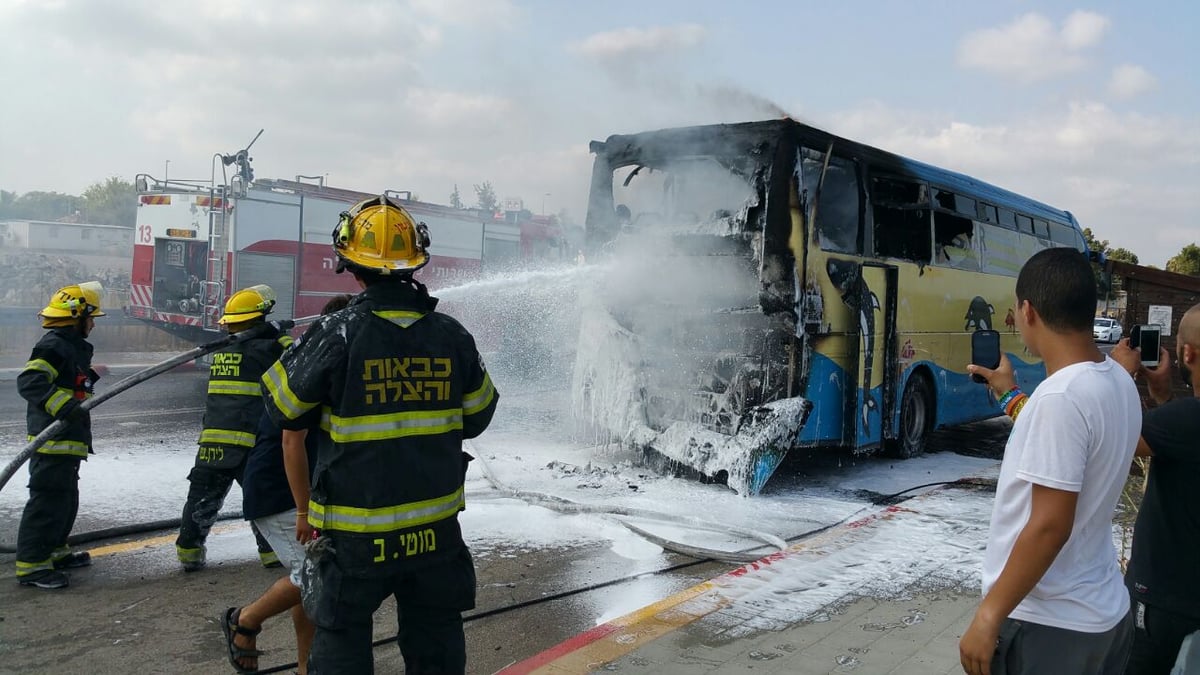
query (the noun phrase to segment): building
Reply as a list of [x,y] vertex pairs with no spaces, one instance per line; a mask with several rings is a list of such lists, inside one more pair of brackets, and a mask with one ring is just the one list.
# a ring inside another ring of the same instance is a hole
[[58,287],[88,279],[100,280],[105,288],[104,306],[118,309],[126,303],[129,290],[129,272],[134,242],[134,227],[124,226],[14,219],[0,221],[0,272],[7,281],[0,290],[0,307],[39,307]]
[[126,226],[32,220],[0,220],[0,246],[7,253],[13,253],[12,249],[27,249],[45,253],[79,253],[127,258],[131,255],[134,237],[134,227]]

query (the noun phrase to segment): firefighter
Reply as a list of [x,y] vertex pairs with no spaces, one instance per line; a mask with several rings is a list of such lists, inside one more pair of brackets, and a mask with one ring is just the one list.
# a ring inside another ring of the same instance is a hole
[[92,452],[90,415],[80,406],[92,393],[98,376],[91,366],[93,347],[86,339],[93,328],[95,317],[106,316],[100,307],[103,290],[99,282],[91,281],[59,288],[38,315],[48,332],[38,341],[17,380],[19,393],[27,402],[27,430],[30,440],[58,419],[67,423],[63,431],[43,444],[30,459],[29,497],[19,524],[15,575],[21,585],[47,589],[67,588],[69,580],[62,570],[91,565],[89,552],[71,552],[66,542],[78,512],[78,481],[80,461]]
[[462,452],[462,440],[482,433],[495,413],[498,397],[470,333],[451,317],[434,311],[437,303],[412,274],[428,262],[429,233],[424,223],[415,223],[402,207],[385,196],[361,202],[342,215],[333,235],[338,272],[350,271],[363,289],[345,310],[319,321],[263,376],[268,412],[283,429],[302,429],[307,412],[320,407],[323,417],[316,464],[310,483],[304,462],[288,463],[288,475],[299,504],[307,496],[307,508],[297,514],[297,537],[306,541],[316,532],[303,573],[303,604],[316,626],[309,673],[373,673],[372,614],[387,596],[396,597],[400,646],[407,673],[464,673],[466,656],[461,612],[475,605],[475,571],[456,516],[464,506],[464,477],[469,456]]
[[[259,381],[262,375],[292,342],[291,336],[276,331],[269,331],[258,337],[241,341],[213,355],[207,392],[206,406],[195,465],[188,476],[190,486],[183,510],[179,535],[176,541],[177,556],[185,572],[202,570],[206,563],[205,540],[234,481],[241,482],[247,456],[254,443],[259,421],[263,411]],[[275,303],[275,294],[268,285],[256,285],[236,292],[230,297],[218,322],[232,335],[264,324]],[[261,562],[265,568],[282,566],[266,540],[252,524]]]

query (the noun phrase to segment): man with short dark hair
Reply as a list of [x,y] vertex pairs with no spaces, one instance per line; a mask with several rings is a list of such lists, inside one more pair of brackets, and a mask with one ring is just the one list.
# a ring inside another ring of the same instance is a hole
[[1090,331],[1097,299],[1092,268],[1086,257],[1075,249],[1055,248],[1041,251],[1024,264],[1016,284],[1016,326],[1029,353],[1043,360],[1047,376],[1028,398],[1016,387],[1012,364],[1005,355],[995,371],[972,364],[967,372],[984,376],[1001,406],[1015,419],[1002,462],[983,566],[983,600],[959,644],[963,670],[972,675],[1042,673],[1117,675],[1125,670],[1134,631],[1111,533],[1112,516],[1128,470],[1141,421],[1137,390],[1122,368],[1097,350]]
[[[310,659],[309,673],[373,673],[372,615],[386,597],[396,597],[400,646],[408,675],[465,673],[466,656],[462,612],[475,606],[475,569],[458,523],[458,512],[464,508],[464,477],[469,456],[462,452],[462,440],[482,434],[495,412],[498,397],[470,333],[453,318],[435,311],[437,302],[412,275],[429,261],[429,231],[388,196],[363,201],[342,215],[333,237],[339,272],[349,270],[364,289],[345,310],[319,320],[264,376],[270,415],[284,430],[284,463],[297,503],[307,503],[306,518],[296,520],[297,538],[307,539],[315,527],[320,536],[310,544],[303,574],[303,604],[317,628]],[[320,408],[323,418],[317,463],[310,481],[302,453],[289,451],[287,431],[303,428],[308,413]]]
[[1130,348],[1128,339],[1122,340],[1111,354],[1132,376],[1143,376],[1156,406],[1145,413],[1136,452],[1137,456],[1153,458],[1133,533],[1132,550],[1125,577],[1132,604],[1135,627],[1133,649],[1127,673],[1131,675],[1166,675],[1171,669],[1185,637],[1200,630],[1200,389],[1200,303],[1187,310],[1177,326],[1176,353],[1179,373],[1194,395],[1175,398],[1172,392],[1172,371],[1169,351],[1161,347],[1157,368],[1143,368],[1140,351]]

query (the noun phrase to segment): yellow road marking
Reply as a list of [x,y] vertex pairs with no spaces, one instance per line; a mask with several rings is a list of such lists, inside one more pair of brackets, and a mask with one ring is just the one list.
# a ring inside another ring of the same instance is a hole
[[736,578],[770,566],[777,560],[806,551],[819,553],[825,546],[834,545],[846,534],[881,521],[890,520],[897,512],[913,510],[907,507],[891,506],[793,544],[784,551],[768,555],[763,559],[684,590],[648,606],[619,617],[530,658],[501,670],[501,675],[568,675],[581,672],[589,672],[628,654],[657,639],[717,612],[735,603],[737,597],[725,595],[724,590]]
[[[141,549],[150,548],[164,544],[173,544],[178,535],[163,535],[103,546],[86,550],[94,557],[109,555]],[[242,527],[241,523],[216,526],[211,530],[211,534],[218,534],[230,531]]]

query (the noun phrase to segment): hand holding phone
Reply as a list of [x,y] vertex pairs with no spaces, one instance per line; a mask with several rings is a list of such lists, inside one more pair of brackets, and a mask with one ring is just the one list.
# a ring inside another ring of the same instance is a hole
[[1140,350],[1141,364],[1147,368],[1156,368],[1160,362],[1161,326],[1147,324],[1134,326],[1130,338],[1130,346]]
[[[1000,342],[1000,332],[993,330],[977,330],[972,335],[972,352],[971,363],[992,370],[996,369],[1000,364],[1001,359]],[[987,383],[986,379],[977,374],[972,374],[972,380],[977,383]]]

